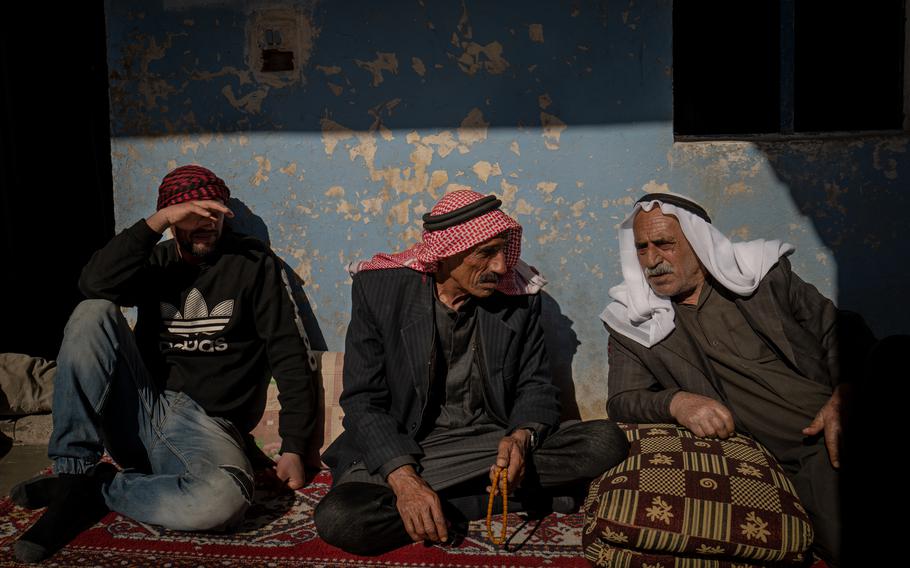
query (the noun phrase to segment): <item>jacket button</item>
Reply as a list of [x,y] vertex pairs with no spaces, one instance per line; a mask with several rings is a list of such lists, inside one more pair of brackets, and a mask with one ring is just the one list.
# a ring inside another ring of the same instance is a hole
[[410,425],[410,429],[413,431],[416,430],[417,426],[416,422]]

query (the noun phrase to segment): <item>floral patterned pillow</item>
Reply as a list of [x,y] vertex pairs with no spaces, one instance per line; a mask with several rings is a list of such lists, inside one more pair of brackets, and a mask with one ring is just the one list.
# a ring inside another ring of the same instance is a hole
[[756,441],[739,435],[723,440],[700,439],[686,429],[670,424],[621,424],[632,445],[629,458],[592,482],[585,504],[585,525],[583,540],[586,557],[597,566],[653,566],[662,559],[662,565],[736,566],[755,564],[803,562],[814,537],[811,525],[792,485],[774,458]]

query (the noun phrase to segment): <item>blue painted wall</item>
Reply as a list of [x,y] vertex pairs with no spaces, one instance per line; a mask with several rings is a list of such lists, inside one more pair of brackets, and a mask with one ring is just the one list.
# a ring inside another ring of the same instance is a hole
[[[795,142],[674,142],[672,131],[671,1],[666,0],[530,2],[382,1],[382,2],[107,1],[115,212],[118,230],[153,212],[157,186],[165,172],[184,163],[205,164],[225,179],[240,202],[240,226],[265,238],[300,278],[328,348],[342,350],[350,303],[345,264],[378,251],[400,250],[419,238],[419,219],[446,190],[466,188],[499,194],[507,211],[525,225],[523,256],[549,279],[548,330],[555,372],[585,417],[603,416],[606,385],[606,337],[597,315],[608,300],[607,290],[620,281],[614,230],[641,192],[666,190],[689,194],[706,205],[718,227],[733,238],[781,238],[797,246],[793,262],[798,273],[843,307],[864,312],[878,334],[907,332],[907,304],[895,301],[906,281],[905,254],[900,238],[908,197],[902,180],[908,179],[907,136],[841,138]],[[294,72],[260,73],[260,44],[269,25],[283,30],[281,48],[295,50]]]

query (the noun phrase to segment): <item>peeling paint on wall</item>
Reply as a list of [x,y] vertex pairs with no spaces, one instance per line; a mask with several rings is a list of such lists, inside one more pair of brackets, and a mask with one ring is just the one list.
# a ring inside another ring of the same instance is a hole
[[538,96],[538,103],[541,109],[546,109],[552,104],[552,100],[548,93]]
[[554,182],[539,182],[536,187],[540,191],[544,194],[544,202],[548,203],[553,200],[552,194],[558,186],[558,183]]
[[558,150],[560,147],[560,141],[562,133],[567,127],[565,123],[555,116],[541,111],[540,116],[541,123],[543,127],[543,131],[542,135],[545,140],[545,145],[548,150]]
[[279,169],[280,172],[291,177],[296,176],[297,166],[296,162],[292,162],[284,167]]
[[887,179],[892,180],[898,179],[898,154],[906,154],[907,150],[907,139],[889,139],[880,142],[875,145],[873,153],[873,167],[877,170],[882,172]]
[[741,181],[729,185],[724,188],[724,193],[729,196],[745,194],[752,193],[752,188]]
[[460,53],[448,53],[449,58],[457,62],[459,69],[469,76],[473,76],[482,70],[492,75],[499,75],[505,72],[510,63],[503,57],[503,45],[498,41],[492,41],[484,45],[473,41],[473,30],[470,23],[467,7],[463,4],[463,12],[457,27],[457,31],[452,33],[451,43],[455,48],[460,49]]
[[[791,259],[798,274],[850,308],[867,312],[878,326],[894,317],[868,299],[887,296],[900,276],[876,267],[870,251],[892,252],[904,228],[875,214],[902,207],[907,199],[899,183],[908,177],[907,136],[783,142],[674,142],[672,129],[671,2],[637,0],[607,12],[599,2],[527,3],[519,17],[500,3],[407,3],[396,11],[376,10],[373,3],[277,2],[277,11],[248,9],[243,3],[203,3],[168,12],[155,2],[139,0],[129,6],[110,3],[108,11],[115,209],[118,227],[125,227],[154,209],[155,188],[165,172],[190,161],[210,167],[224,178],[275,250],[302,280],[330,349],[341,349],[350,309],[348,263],[382,251],[400,251],[420,238],[421,218],[444,193],[465,188],[496,195],[524,227],[523,257],[545,275],[554,308],[546,325],[556,336],[578,338],[553,356],[557,373],[574,379],[574,395],[583,417],[603,416],[607,365],[604,330],[596,316],[620,278],[615,228],[643,192],[673,191],[693,196],[705,205],[720,230],[735,239],[781,238],[798,246]],[[270,14],[297,30],[294,72],[263,72],[250,58],[261,46],[252,43]],[[876,274],[859,282],[852,274]],[[644,43],[649,57],[638,56]]]
[[383,73],[384,71],[396,74],[398,73],[398,62],[395,53],[387,53],[377,52],[375,61],[365,61],[354,59],[357,66],[370,72],[372,76],[372,81],[371,86],[376,87],[380,85],[384,80]]
[[250,178],[250,183],[254,186],[260,186],[263,182],[267,182],[269,178],[268,174],[271,169],[271,162],[266,156],[254,156],[253,158],[257,164],[258,168],[254,176]]
[[477,176],[482,182],[486,183],[491,176],[500,176],[502,173],[499,163],[491,164],[484,160],[476,162],[472,168],[472,169]]
[[412,68],[419,76],[424,77],[426,74],[426,68],[423,62],[420,58],[416,57],[412,57],[411,61],[412,63]]
[[642,193],[665,193],[670,191],[669,184],[665,183],[658,183],[656,180],[652,179],[642,186]]
[[458,149],[462,153],[467,153],[472,145],[486,140],[488,131],[489,123],[485,121],[482,113],[479,109],[473,108],[461,123],[457,131],[460,144]]
[[268,94],[268,88],[266,87],[249,93],[238,99],[234,94],[231,86],[227,85],[221,90],[230,105],[236,109],[246,113],[259,114],[261,111],[263,101]]

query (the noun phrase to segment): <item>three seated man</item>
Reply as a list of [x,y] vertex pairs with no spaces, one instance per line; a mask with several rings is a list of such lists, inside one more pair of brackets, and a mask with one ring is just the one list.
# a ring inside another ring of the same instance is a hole
[[[49,447],[55,474],[19,484],[11,495],[20,506],[49,509],[15,545],[16,557],[27,562],[41,561],[111,510],[142,521],[180,530],[229,530],[241,520],[252,499],[253,468],[247,454],[251,430],[263,414],[268,377],[276,376],[281,395],[279,478],[294,490],[305,483],[302,460],[316,419],[315,363],[278,260],[265,244],[224,228],[229,189],[214,173],[198,166],[183,166],[166,175],[160,187],[157,212],[114,237],[85,267],[79,284],[87,298],[71,316],[57,363],[53,433]],[[587,482],[625,459],[629,445],[617,425],[606,420],[560,423],[559,391],[551,381],[541,318],[541,277],[520,259],[522,227],[502,211],[496,197],[460,190],[444,196],[424,218],[423,241],[398,254],[381,254],[353,266],[352,309],[345,345],[343,405],[345,431],[322,456],[332,470],[334,486],[314,512],[316,527],[324,541],[362,556],[378,554],[415,541],[446,542],[486,511],[488,493],[500,494],[499,473],[504,470],[511,503],[527,510],[573,510]],[[672,193],[643,196],[619,229],[623,283],[609,291],[614,300],[602,314],[610,335],[609,416],[632,422],[675,421],[699,436],[724,438],[737,431],[750,434],[769,448],[790,475],[816,527],[818,554],[835,565],[840,537],[837,489],[839,410],[843,395],[837,339],[839,312],[816,289],[793,274],[786,256],[793,248],[777,241],[728,242],[697,203]],[[135,334],[119,311],[121,306],[139,306]],[[124,470],[99,461],[106,450]],[[157,243],[167,227],[175,239]]]

